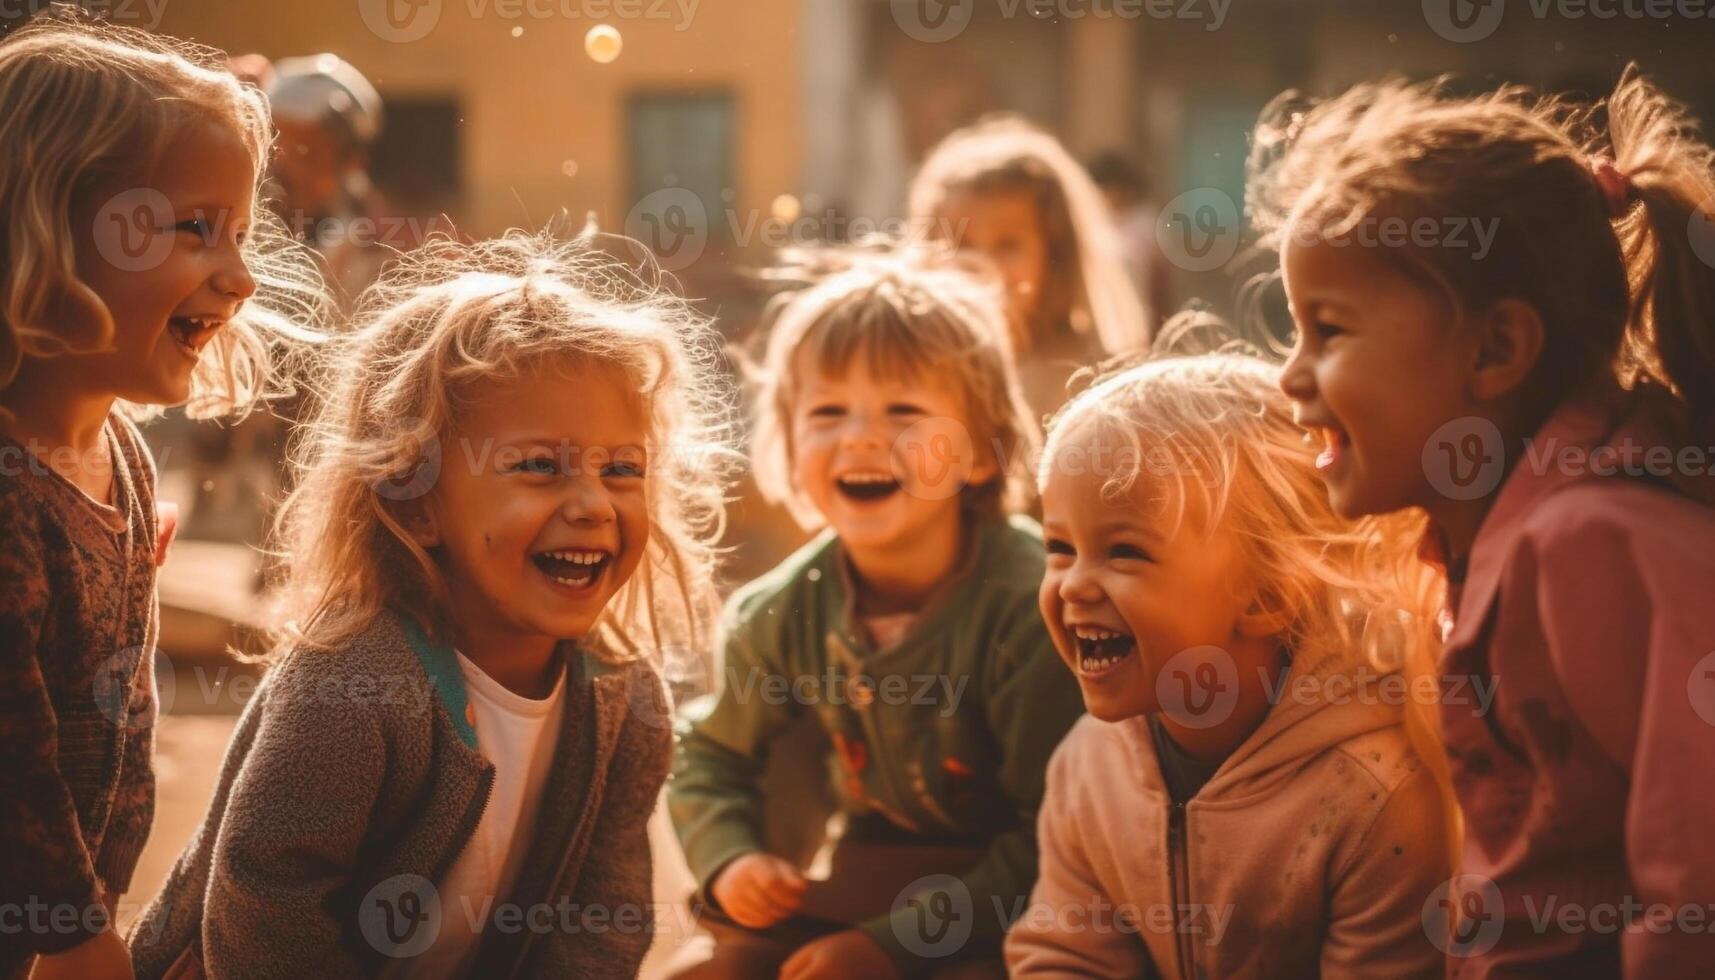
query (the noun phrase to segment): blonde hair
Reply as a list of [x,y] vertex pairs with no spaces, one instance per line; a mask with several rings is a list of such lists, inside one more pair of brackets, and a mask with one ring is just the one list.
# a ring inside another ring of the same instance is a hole
[[588,645],[615,661],[646,657],[674,672],[679,656],[704,665],[718,600],[712,582],[717,540],[723,528],[725,485],[737,456],[728,446],[730,404],[713,327],[647,269],[641,271],[599,249],[591,234],[572,241],[518,231],[471,246],[437,238],[403,257],[360,297],[354,331],[334,345],[319,410],[295,456],[301,479],[283,508],[278,529],[290,574],[283,590],[277,641],[333,648],[389,608],[411,615],[433,635],[448,636],[447,586],[434,560],[405,529],[394,503],[426,494],[439,472],[441,446],[458,421],[459,407],[475,388],[507,383],[535,364],[569,359],[619,371],[635,386],[648,415],[650,464],[646,487],[651,533],[641,564],[600,617]]
[[939,249],[914,247],[898,249],[831,249],[790,251],[769,276],[805,287],[776,298],[762,362],[744,364],[755,389],[750,457],[758,489],[767,501],[785,505],[804,529],[820,527],[822,516],[791,479],[792,415],[801,380],[796,377],[801,356],[808,355],[821,373],[838,377],[861,356],[871,374],[897,378],[923,378],[950,385],[963,402],[975,452],[992,454],[996,477],[960,491],[966,508],[990,516],[1022,511],[1032,498],[1027,469],[1014,464],[1035,457],[1041,433],[1022,397],[1008,342],[1003,298],[989,279],[975,275],[958,257]]
[[1715,269],[1695,253],[1695,221],[1715,222],[1715,156],[1681,106],[1668,99],[1630,66],[1606,103],[1590,106],[1536,97],[1518,86],[1471,98],[1451,97],[1442,82],[1410,85],[1395,81],[1361,85],[1332,100],[1314,104],[1288,92],[1263,111],[1249,168],[1248,205],[1265,247],[1280,249],[1297,224],[1335,235],[1365,219],[1380,216],[1406,220],[1454,216],[1495,222],[1494,244],[1484,256],[1449,247],[1403,247],[1378,250],[1461,314],[1505,298],[1523,299],[1540,313],[1547,333],[1535,389],[1557,402],[1590,383],[1656,381],[1672,387],[1705,423],[1715,416]]
[[[24,358],[95,353],[111,347],[113,312],[78,276],[73,221],[99,204],[91,197],[120,183],[144,180],[180,128],[205,119],[231,128],[250,152],[259,189],[274,134],[263,96],[228,73],[219,52],[137,30],[85,21],[72,12],[58,10],[33,20],[0,44],[0,236],[0,390],[16,378]],[[267,391],[272,356],[266,339],[315,340],[328,307],[313,258],[291,239],[258,198],[253,203],[256,224],[243,249],[258,290],[215,338],[193,372],[188,413],[195,417],[246,413]],[[65,313],[72,308],[92,315],[94,329],[68,332]],[[139,419],[159,410],[149,406],[123,406]]]
[[[1365,665],[1381,673],[1403,673],[1414,685],[1436,677],[1441,583],[1416,556],[1424,522],[1412,514],[1347,520],[1334,513],[1314,463],[1318,448],[1307,443],[1278,384],[1278,365],[1229,345],[1214,352],[1155,357],[1112,370],[1076,396],[1050,423],[1039,482],[1094,440],[1118,446],[1095,460],[1105,475],[1102,493],[1105,500],[1120,500],[1146,475],[1170,487],[1163,497],[1171,508],[1170,526],[1180,526],[1192,498],[1207,525],[1228,527],[1264,610],[1288,624],[1281,638],[1298,666],[1351,671]],[[1434,706],[1413,698],[1404,719],[1419,756],[1437,773],[1446,810],[1453,811]],[[1170,349],[1199,330],[1219,326],[1207,315],[1179,314],[1163,328],[1161,346]]]
[[950,199],[959,194],[1023,191],[1034,195],[1047,250],[1047,282],[1036,323],[1027,325],[1035,337],[1054,327],[1057,319],[1068,323],[1076,333],[1093,333],[1108,354],[1136,353],[1149,345],[1149,318],[1144,304],[1124,267],[1107,203],[1087,173],[1053,136],[1020,118],[1002,114],[951,133],[932,150],[910,188],[908,210],[913,222],[924,227],[936,220]]

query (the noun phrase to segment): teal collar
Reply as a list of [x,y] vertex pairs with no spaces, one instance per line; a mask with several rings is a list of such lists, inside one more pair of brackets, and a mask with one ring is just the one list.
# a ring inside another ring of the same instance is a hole
[[407,639],[443,701],[455,729],[468,747],[475,750],[478,746],[475,730],[469,719],[468,698],[465,681],[452,646],[434,643],[411,616],[396,614]]

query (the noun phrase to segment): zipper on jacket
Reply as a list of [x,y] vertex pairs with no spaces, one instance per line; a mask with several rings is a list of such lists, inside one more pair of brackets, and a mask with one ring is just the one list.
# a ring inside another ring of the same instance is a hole
[[[458,857],[469,844],[490,801],[496,769],[492,764],[484,766],[479,777],[478,792],[462,819],[459,832],[452,847],[445,853],[435,869],[431,881],[435,888],[441,888],[447,874]],[[443,907],[443,924],[448,911]]]
[[1189,870],[1185,803],[1174,801],[1170,805],[1167,838],[1169,860],[1168,864],[1174,910],[1175,936],[1181,980],[1195,980],[1194,947],[1186,920],[1189,903]]

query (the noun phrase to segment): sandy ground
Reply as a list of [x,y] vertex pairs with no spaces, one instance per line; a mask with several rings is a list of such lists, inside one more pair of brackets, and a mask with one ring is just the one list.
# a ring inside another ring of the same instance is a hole
[[[158,788],[155,823],[134,877],[133,888],[121,909],[121,929],[128,927],[142,904],[160,888],[178,854],[202,820],[217,777],[227,741],[237,720],[235,714],[203,714],[177,713],[162,715],[157,726],[156,765]],[[690,892],[693,882],[673,835],[663,807],[658,806],[649,826],[655,857],[655,893],[657,904],[657,937],[640,975],[645,978],[663,977],[663,965],[688,936],[693,923],[682,898]]]

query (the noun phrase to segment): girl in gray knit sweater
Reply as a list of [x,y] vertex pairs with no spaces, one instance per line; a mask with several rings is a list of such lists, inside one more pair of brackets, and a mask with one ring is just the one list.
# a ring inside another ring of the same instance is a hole
[[518,234],[473,246],[437,241],[399,262],[363,300],[355,333],[341,344],[281,527],[289,569],[280,654],[237,727],[208,817],[133,934],[138,976],[632,976],[653,934],[647,820],[667,772],[672,734],[660,667],[706,648],[715,605],[710,573],[724,490],[725,399],[715,384],[713,330],[681,300],[587,242]]

